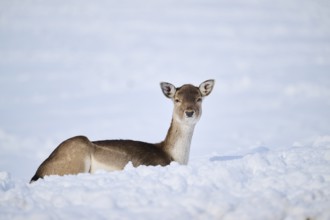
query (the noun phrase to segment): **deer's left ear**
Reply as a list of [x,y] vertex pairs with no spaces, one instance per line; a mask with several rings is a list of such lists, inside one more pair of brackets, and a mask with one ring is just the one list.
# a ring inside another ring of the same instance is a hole
[[215,82],[215,80],[211,79],[213,80],[208,80],[200,84],[199,89],[203,97],[204,96],[208,96],[211,92],[214,86]]
[[163,82],[160,83],[162,91],[165,96],[169,98],[173,98],[176,92],[176,87],[173,85],[169,83]]

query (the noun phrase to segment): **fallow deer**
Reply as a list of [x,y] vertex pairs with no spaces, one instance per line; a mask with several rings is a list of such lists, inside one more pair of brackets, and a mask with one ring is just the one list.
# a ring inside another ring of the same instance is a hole
[[196,87],[190,84],[186,84],[178,88],[169,83],[162,82],[161,87],[162,91],[166,97],[173,100],[174,108],[171,125],[164,141],[154,144],[139,141],[127,140],[114,140],[90,141],[86,136],[79,136],[73,137],[61,143],[39,167],[31,180],[31,183],[47,175],[57,175],[76,174],[86,172],[93,173],[98,170],[104,170],[108,171],[121,170],[130,162],[136,167],[140,165],[159,165],[164,166],[169,164],[174,161],[184,165],[188,164],[190,146],[195,125],[201,117],[202,109],[202,102],[203,98],[211,93],[214,85],[214,80],[207,80]]

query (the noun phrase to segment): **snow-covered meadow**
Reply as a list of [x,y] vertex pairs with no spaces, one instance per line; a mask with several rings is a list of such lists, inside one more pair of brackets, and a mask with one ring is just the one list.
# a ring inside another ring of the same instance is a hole
[[0,202],[1,206],[1,219],[95,219],[234,219],[330,219],[329,204],[330,193],[329,180],[330,153],[328,147],[315,146],[311,147],[300,147],[273,152],[263,147],[243,156],[228,156],[216,155],[192,160],[190,166],[181,166],[175,163],[167,167],[141,167],[135,168],[131,165],[127,166],[124,171],[109,173],[101,172],[94,175],[84,174],[63,177],[51,176],[30,185],[17,181],[11,180],[6,174],[1,173],[0,180],[2,181]]
[[[0,2],[0,219],[240,219],[330,219],[330,12],[330,4],[324,0],[278,0],[239,0],[149,1],[63,0],[57,1],[14,0]],[[159,86],[159,81],[167,81],[179,86],[185,83],[197,84],[212,77],[217,81],[214,90],[203,102],[203,116],[195,128],[189,166],[181,166],[175,163],[165,167],[140,167],[135,169],[130,164],[121,172],[89,174],[62,177],[51,176],[32,184],[27,183],[40,164],[61,141],[79,134],[88,136],[91,140],[114,139],[118,138],[157,142],[165,137],[171,119],[172,103],[163,96]]]

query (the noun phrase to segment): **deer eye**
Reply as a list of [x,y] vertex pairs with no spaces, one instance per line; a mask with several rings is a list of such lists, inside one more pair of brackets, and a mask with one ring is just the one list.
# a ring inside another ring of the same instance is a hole
[[178,103],[182,102],[178,99],[175,99],[176,104],[177,103]]

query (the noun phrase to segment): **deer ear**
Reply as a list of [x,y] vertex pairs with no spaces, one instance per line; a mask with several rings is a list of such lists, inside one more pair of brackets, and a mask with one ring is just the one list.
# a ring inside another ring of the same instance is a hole
[[203,97],[204,96],[208,96],[211,92],[214,86],[215,82],[215,80],[208,80],[200,84],[199,89]]
[[165,96],[169,98],[173,98],[175,94],[176,90],[176,87],[173,85],[169,83],[163,82],[160,83],[162,91]]

